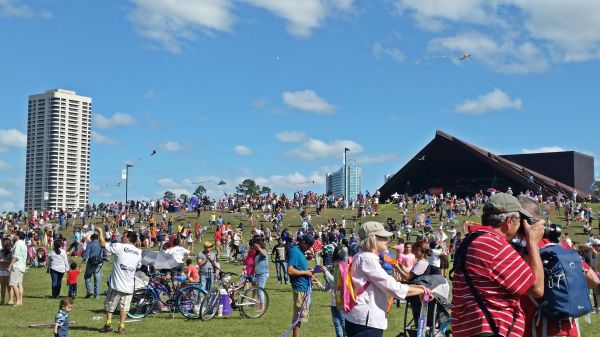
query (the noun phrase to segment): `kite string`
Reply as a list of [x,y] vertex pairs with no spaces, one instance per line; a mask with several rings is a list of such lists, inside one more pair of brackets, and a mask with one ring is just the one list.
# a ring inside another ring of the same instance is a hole
[[301,310],[299,311],[297,319],[292,323],[290,327],[282,336],[283,337],[288,337],[290,333],[291,333],[295,326],[299,324],[301,320],[301,318],[305,310],[309,310],[308,305],[311,302],[310,299],[312,295],[311,289],[312,287],[310,282],[309,281],[309,285],[304,297],[303,303],[301,307]]

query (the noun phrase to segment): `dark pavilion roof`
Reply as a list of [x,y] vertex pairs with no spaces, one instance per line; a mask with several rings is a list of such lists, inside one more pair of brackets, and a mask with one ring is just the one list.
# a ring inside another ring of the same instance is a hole
[[[463,141],[437,129],[434,139],[428,144],[379,189],[383,200],[388,199],[394,192],[413,194],[437,188],[447,192],[463,195],[469,195],[492,188],[504,191],[509,187],[516,193],[527,190],[541,191],[546,195],[555,195],[559,193],[570,196],[575,188],[495,154]],[[578,197],[586,197],[589,192],[577,190]]]

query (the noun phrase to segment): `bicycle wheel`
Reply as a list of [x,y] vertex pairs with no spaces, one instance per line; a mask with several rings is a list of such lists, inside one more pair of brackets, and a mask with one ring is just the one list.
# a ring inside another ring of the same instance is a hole
[[203,298],[200,309],[200,320],[207,321],[213,318],[217,312],[220,301],[220,293],[218,289],[215,289],[210,292]]
[[134,319],[139,319],[144,317],[151,313],[154,308],[155,304],[157,300],[155,294],[151,290],[147,289],[141,289],[133,293],[128,316]]
[[252,318],[258,318],[263,316],[266,312],[268,308],[269,300],[268,295],[265,289],[257,287],[252,287],[252,288],[245,290],[238,298],[236,305],[240,307],[242,313],[245,317]]
[[177,310],[185,317],[189,319],[196,319],[200,318],[200,312],[201,304],[206,294],[204,290],[198,287],[194,286],[186,286],[178,291],[178,294],[175,300]]

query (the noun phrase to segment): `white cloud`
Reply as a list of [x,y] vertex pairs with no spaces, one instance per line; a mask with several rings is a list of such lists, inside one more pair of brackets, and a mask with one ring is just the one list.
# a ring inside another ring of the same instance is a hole
[[156,96],[156,91],[154,89],[150,89],[145,93],[144,97],[148,99],[155,98]]
[[333,106],[324,99],[320,97],[312,90],[306,90],[291,92],[284,92],[282,95],[284,102],[289,106],[296,109],[313,112],[320,114],[331,114],[335,113],[335,107]]
[[34,12],[29,6],[22,4],[17,0],[0,0],[0,16],[5,17],[15,17],[30,18],[34,16]]
[[309,175],[304,175],[298,172],[294,172],[287,175],[272,175],[268,177],[256,177],[255,181],[258,185],[270,187],[274,192],[279,193],[287,191],[293,191],[308,187],[313,188],[317,185],[323,185],[325,182],[325,174],[320,172],[314,172]]
[[[506,0],[495,1],[481,0],[396,0],[398,13],[412,15],[418,26],[428,31],[476,29],[483,29],[497,36],[504,36],[506,41],[497,45],[508,48],[500,48],[503,54],[495,59],[490,60],[488,55],[478,59],[502,72],[518,73],[537,72],[547,69],[549,59],[555,62],[576,62],[600,59],[600,2],[594,0],[552,1]],[[517,49],[516,54],[524,52],[530,53],[526,63],[506,51],[511,45]],[[502,67],[514,63],[523,65],[515,67]],[[539,56],[540,65],[535,64],[535,55]],[[528,72],[526,65],[535,66]],[[460,51],[474,52],[467,48]],[[515,41],[527,41],[520,44]],[[503,57],[509,63],[502,62]],[[510,61],[516,58],[516,62]]]
[[387,56],[400,63],[404,61],[405,60],[405,56],[399,49],[395,48],[387,48],[383,46],[380,42],[377,42],[373,44],[372,50],[373,54],[377,59],[381,59],[382,57]]
[[456,61],[459,55],[467,52],[472,55],[471,60],[476,60],[485,64],[498,72],[520,74],[536,72],[541,72],[547,69],[549,65],[541,49],[529,41],[519,43],[509,38],[504,38],[504,40],[498,42],[490,37],[478,32],[466,32],[453,36],[433,39],[429,44],[429,49],[438,52],[450,52],[456,56],[452,58]]
[[483,0],[463,0],[459,1],[453,0],[397,0],[396,4],[397,8],[400,13],[408,12],[413,14],[414,18],[419,26],[427,30],[436,31],[445,27],[444,21],[457,21],[463,23],[470,23],[487,24],[499,21],[489,12],[496,7],[495,1]]
[[349,148],[352,154],[364,152],[363,146],[351,140],[338,140],[328,143],[321,140],[311,138],[302,144],[301,146],[288,151],[285,154],[291,157],[298,158],[303,160],[310,161],[318,159],[339,157],[341,159],[344,152],[344,148]]
[[177,152],[183,150],[183,146],[177,142],[173,141],[167,141],[159,145],[160,149],[167,152]]
[[113,139],[107,136],[101,134],[95,131],[92,131],[91,134],[92,141],[96,143],[101,144],[116,145],[119,143]]
[[381,154],[371,155],[367,155],[361,156],[356,159],[357,164],[359,165],[363,165],[380,164],[397,160],[398,158],[398,154],[394,153],[383,153]]
[[248,147],[243,145],[237,145],[234,147],[234,151],[239,155],[243,156],[247,156],[251,155],[253,151]]
[[298,131],[286,131],[288,130],[281,132],[276,135],[277,139],[281,141],[281,142],[294,143],[301,142],[307,139],[308,137],[304,132]]
[[531,149],[523,148],[521,151],[526,154],[535,153],[555,152],[560,152],[567,151],[563,148],[558,146],[547,146],[543,147],[535,148]]
[[179,0],[175,1],[167,0],[133,0],[134,8],[129,17],[138,34],[157,43],[171,53],[180,53],[184,42],[194,40],[197,31],[201,31],[207,34],[214,32],[226,32],[231,30],[234,20],[231,10],[232,5],[230,0]]
[[25,148],[27,144],[27,138],[26,134],[16,129],[0,129],[0,152],[4,152],[8,150],[9,147]]
[[180,194],[184,193],[191,197],[195,190],[199,185],[203,185],[207,191],[207,195],[216,196],[221,196],[224,191],[230,193],[235,190],[235,186],[225,185],[219,186],[216,184],[224,178],[214,177],[216,176],[197,176],[199,177],[186,178],[179,180],[175,180],[171,178],[161,178],[156,182],[160,189],[156,191],[156,197],[162,197],[165,191],[169,190],[174,193],[179,197]]
[[525,14],[525,21],[524,26],[533,37],[550,42],[554,50],[564,62],[583,61],[600,58],[600,2],[593,0],[545,1],[513,0],[514,4],[520,7]]
[[51,11],[47,10],[42,10],[39,14],[40,17],[46,19],[54,19],[55,17],[55,16]]
[[484,95],[480,96],[475,99],[469,99],[458,105],[455,109],[456,112],[464,114],[475,115],[479,115],[491,111],[510,109],[515,109],[520,110],[522,107],[522,102],[520,98],[511,99],[503,90],[495,89],[492,91]]
[[257,109],[263,109],[267,107],[268,106],[268,102],[266,98],[262,97],[255,100],[251,103],[251,106]]
[[248,0],[251,4],[265,9],[282,18],[287,21],[287,29],[289,33],[297,37],[306,38],[312,36],[312,30],[321,26],[324,22],[327,16],[336,10],[347,11],[352,8],[352,0],[304,0],[300,1],[264,0]]
[[162,178],[157,181],[157,184],[162,187],[169,188],[175,188],[183,186],[184,185],[180,182],[178,182],[170,178]]
[[109,117],[99,114],[94,114],[94,120],[93,122],[95,127],[106,129],[112,128],[120,126],[131,125],[137,122],[135,117],[131,115],[119,112],[116,113]]
[[23,0],[0,0],[0,17],[8,17],[25,18],[29,19],[34,18],[50,19],[54,18],[54,14],[48,10],[42,10],[38,12],[34,11],[32,8],[22,2],[28,2]]

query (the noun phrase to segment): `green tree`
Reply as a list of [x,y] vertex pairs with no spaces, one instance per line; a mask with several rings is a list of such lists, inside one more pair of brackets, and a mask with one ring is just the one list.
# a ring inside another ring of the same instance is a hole
[[260,186],[256,184],[255,180],[250,179],[246,179],[236,187],[236,191],[238,194],[245,195],[258,195],[260,190]]
[[170,191],[166,191],[164,194],[163,199],[168,200],[172,200],[176,199],[176,195],[172,192]]
[[188,199],[189,198],[187,194],[183,193],[182,193],[179,198],[183,203],[187,203]]
[[260,189],[260,194],[267,194],[271,192],[271,188],[266,186],[262,186],[261,191]]
[[600,181],[596,181],[593,186],[593,195],[596,197],[600,198]]
[[207,191],[205,187],[201,185],[199,185],[196,189],[193,195],[197,196],[198,198],[202,198],[203,196]]

